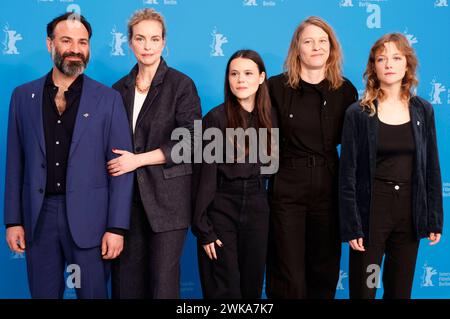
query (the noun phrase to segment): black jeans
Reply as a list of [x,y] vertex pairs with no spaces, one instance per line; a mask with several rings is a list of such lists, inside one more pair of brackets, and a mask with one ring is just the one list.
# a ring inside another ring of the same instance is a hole
[[274,179],[272,189],[268,260],[267,268],[266,293],[269,298],[299,298],[330,299],[334,298],[339,277],[341,246],[339,235],[337,196],[337,178],[332,175],[323,158],[319,157],[281,159],[280,168]]
[[220,241],[224,244],[222,248],[215,245],[218,260],[212,260],[208,258],[201,244],[198,244],[198,257],[200,276],[204,298],[248,298],[255,299],[261,297],[264,276],[267,246],[269,210],[266,187],[263,179],[259,178],[249,179],[227,180],[219,177],[218,188],[214,199],[208,208],[208,216]]
[[148,221],[146,213],[138,194],[133,199],[131,214],[130,229],[126,234],[124,238],[124,249],[119,257],[112,264],[112,298],[117,299],[142,299],[146,298],[159,299],[174,299],[179,298],[180,286],[180,260],[187,231],[187,229],[183,229],[159,233],[153,232]]
[[355,251],[350,248],[349,281],[350,298],[367,299],[374,299],[376,294],[375,270],[380,268],[384,254],[384,266],[382,279],[384,291],[383,299],[409,299],[411,294],[419,242],[414,232],[411,207],[411,189],[410,184],[396,184],[375,180],[373,195],[373,207],[370,224],[370,243],[365,246],[365,252]]

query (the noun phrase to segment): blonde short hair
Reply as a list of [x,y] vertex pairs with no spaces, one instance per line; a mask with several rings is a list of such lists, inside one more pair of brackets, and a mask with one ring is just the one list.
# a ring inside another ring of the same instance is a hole
[[165,39],[166,33],[166,28],[164,18],[160,13],[155,10],[151,8],[147,8],[136,11],[133,15],[132,15],[128,22],[128,40],[131,41],[133,34],[133,28],[134,26],[142,21],[147,20],[152,20],[157,21],[161,24],[162,28],[162,38]]

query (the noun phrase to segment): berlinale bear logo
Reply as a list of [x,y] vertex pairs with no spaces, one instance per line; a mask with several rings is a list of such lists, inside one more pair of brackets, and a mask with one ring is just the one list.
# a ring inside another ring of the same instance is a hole
[[16,30],[12,30],[10,29],[8,24],[7,23],[3,29],[5,33],[5,41],[2,43],[4,46],[3,54],[14,55],[20,54],[16,46],[16,42],[23,39],[20,33],[16,33],[18,32]]

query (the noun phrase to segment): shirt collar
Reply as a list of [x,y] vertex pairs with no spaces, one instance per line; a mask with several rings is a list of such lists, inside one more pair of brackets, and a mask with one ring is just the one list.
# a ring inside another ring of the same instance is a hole
[[[70,86],[69,85],[68,91],[73,92],[81,92],[83,83],[84,75],[82,74],[75,79]],[[47,75],[45,83],[45,86],[53,87],[57,87],[54,83],[52,77],[52,69]]]

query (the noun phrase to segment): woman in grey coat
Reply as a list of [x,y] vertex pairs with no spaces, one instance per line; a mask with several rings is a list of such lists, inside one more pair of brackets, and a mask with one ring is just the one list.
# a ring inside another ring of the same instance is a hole
[[[113,264],[112,281],[113,298],[179,298],[180,260],[183,246],[192,216],[191,187],[192,164],[174,159],[172,149],[179,142],[171,140],[172,132],[179,127],[189,131],[193,139],[194,120],[201,119],[200,99],[193,81],[187,76],[168,66],[161,56],[165,43],[165,24],[162,16],[152,9],[144,9],[134,14],[128,24],[129,44],[135,55],[138,62],[128,75],[119,80],[113,87],[121,93],[127,113],[133,135],[133,143],[134,153],[118,150],[113,150],[119,157],[109,162],[108,167],[112,176],[117,176],[130,171],[135,171],[134,197],[132,207],[130,230],[125,236],[124,250],[120,259]],[[183,145],[188,149],[191,145]],[[184,144],[190,144],[191,139]]]

